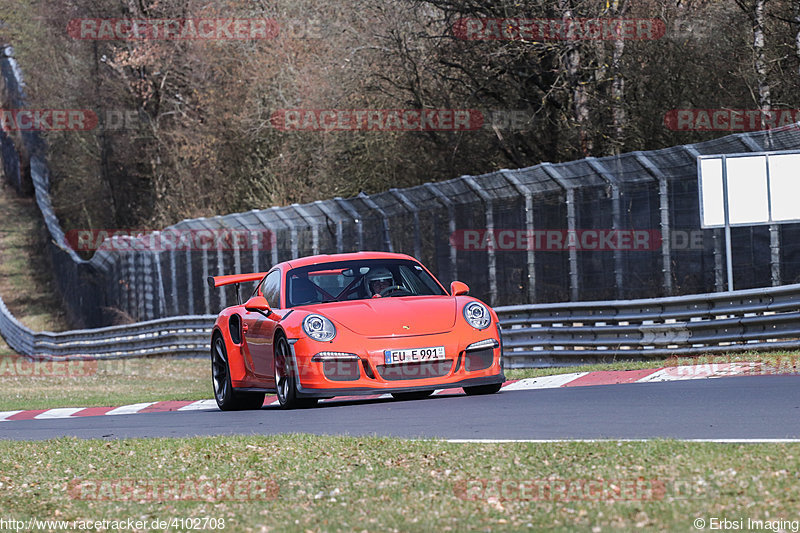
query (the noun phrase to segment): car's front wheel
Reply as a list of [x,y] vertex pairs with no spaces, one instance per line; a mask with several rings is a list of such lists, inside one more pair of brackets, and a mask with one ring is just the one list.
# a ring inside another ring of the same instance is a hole
[[223,338],[217,334],[212,343],[211,355],[212,363],[212,383],[216,402],[219,408],[224,411],[259,409],[264,404],[265,393],[249,392],[238,392],[234,390],[231,383],[227,352]]
[[274,359],[274,368],[277,397],[279,404],[282,409],[289,409],[307,407],[311,407],[317,404],[317,398],[297,398],[297,377],[293,367],[290,347],[287,340],[283,336],[279,336],[276,340],[275,344]]
[[497,384],[484,385],[468,387],[464,387],[464,392],[468,395],[480,395],[493,394],[499,392],[502,387],[502,383],[495,383]]

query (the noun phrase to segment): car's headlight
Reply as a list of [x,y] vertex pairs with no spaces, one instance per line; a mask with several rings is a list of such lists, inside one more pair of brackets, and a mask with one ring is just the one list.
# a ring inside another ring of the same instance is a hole
[[474,328],[481,330],[486,329],[491,323],[491,316],[488,309],[482,304],[478,302],[471,302],[464,306],[463,312],[464,317],[469,324]]
[[328,319],[321,315],[313,314],[306,317],[302,322],[303,331],[311,338],[318,341],[331,341],[336,335],[336,330],[334,324]]

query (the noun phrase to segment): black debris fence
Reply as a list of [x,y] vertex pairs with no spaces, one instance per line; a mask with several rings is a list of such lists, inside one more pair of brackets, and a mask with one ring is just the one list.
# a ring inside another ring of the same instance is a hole
[[[378,193],[183,221],[162,231],[139,237],[122,236],[107,239],[89,261],[81,258],[67,241],[52,207],[43,144],[36,132],[0,137],[5,174],[11,183],[30,183],[46,225],[54,275],[71,320],[82,327],[106,326],[122,316],[133,322],[174,316],[212,315],[237,300],[232,287],[212,291],[204,281],[210,275],[265,271],[278,262],[311,254],[374,250],[409,253],[423,261],[446,285],[456,279],[466,282],[474,295],[496,306],[663,297],[725,290],[725,250],[722,230],[700,228],[697,161],[699,155],[791,150],[800,149],[800,129],[795,125],[776,130],[730,135],[712,141],[652,151],[500,171]],[[744,289],[785,285],[800,281],[800,223],[733,229],[732,253],[736,287]],[[23,87],[9,50],[0,60],[6,102],[13,106],[24,106]]]

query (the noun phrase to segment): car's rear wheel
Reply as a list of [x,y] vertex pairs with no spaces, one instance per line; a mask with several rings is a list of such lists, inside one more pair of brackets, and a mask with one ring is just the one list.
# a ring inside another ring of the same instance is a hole
[[260,409],[264,402],[265,393],[249,392],[238,392],[234,390],[231,383],[227,352],[223,338],[217,334],[212,343],[211,355],[212,363],[212,382],[216,403],[221,410],[226,411]]
[[469,387],[464,387],[464,392],[468,395],[480,395],[493,394],[499,392],[502,387],[502,383],[495,383],[497,384],[484,385]]
[[422,399],[428,397],[433,394],[434,390],[426,390],[424,391],[416,391],[404,392],[390,393],[394,398],[400,400],[417,400]]
[[283,336],[279,336],[276,340],[275,344],[274,359],[274,367],[277,396],[279,404],[282,409],[291,409],[296,408],[311,407],[317,404],[317,398],[297,398],[297,377],[293,367],[290,348],[287,340]]

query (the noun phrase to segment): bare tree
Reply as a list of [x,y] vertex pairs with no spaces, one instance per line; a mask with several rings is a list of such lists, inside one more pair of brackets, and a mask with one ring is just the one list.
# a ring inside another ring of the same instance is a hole
[[765,120],[771,109],[771,91],[768,79],[768,64],[765,53],[766,41],[765,35],[766,17],[766,5],[769,0],[755,0],[751,3],[745,0],[736,0],[737,4],[746,12],[752,23],[753,39],[754,71],[755,69],[758,98],[758,104],[761,112],[762,128],[766,127]]

